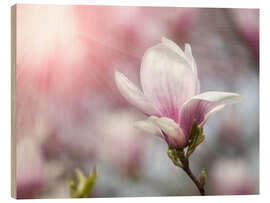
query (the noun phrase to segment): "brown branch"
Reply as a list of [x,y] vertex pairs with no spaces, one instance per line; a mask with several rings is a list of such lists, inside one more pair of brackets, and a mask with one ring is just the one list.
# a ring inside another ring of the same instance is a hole
[[189,167],[184,166],[183,169],[186,173],[191,179],[195,184],[197,187],[201,195],[205,195],[205,193],[204,186],[200,184],[200,183],[197,179],[193,174]]
[[[172,160],[175,165],[183,169],[186,173],[191,179],[194,183],[198,189],[200,193],[200,195],[205,195],[204,185],[203,181],[201,184],[200,182],[194,175],[191,170],[189,166],[189,161],[185,154],[183,150],[171,150],[173,151],[169,151],[168,154],[169,158]],[[179,159],[181,163],[176,162],[178,161]]]

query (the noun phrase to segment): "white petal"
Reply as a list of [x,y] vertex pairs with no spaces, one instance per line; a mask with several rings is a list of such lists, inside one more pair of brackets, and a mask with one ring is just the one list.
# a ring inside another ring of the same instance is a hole
[[197,65],[194,58],[192,54],[191,46],[189,44],[185,44],[185,55],[190,64],[192,69],[196,76],[197,76]]
[[184,135],[178,125],[172,119],[166,118],[165,117],[159,118],[154,116],[150,116],[147,120],[139,121],[135,122],[134,126],[139,129],[143,130],[143,131],[162,138],[167,142],[170,147],[173,147],[180,148],[186,145],[187,141],[186,137]]
[[197,93],[197,78],[189,67],[189,65],[185,59],[177,54],[177,53],[167,46],[163,44],[159,44],[147,50],[143,58],[142,63],[140,75],[142,88],[145,95],[151,100],[162,115],[164,117],[172,118],[176,123],[178,120],[179,109],[186,100],[193,96]]
[[158,111],[155,109],[153,105],[138,88],[121,73],[116,71],[115,74],[115,81],[118,88],[122,96],[130,103],[136,107],[143,112],[149,115],[159,115]]
[[158,127],[169,136],[173,137],[177,137],[180,131],[180,129],[178,125],[171,119],[163,117],[162,118],[156,119],[155,122]]
[[172,50],[178,54],[182,57],[184,58],[186,57],[185,54],[179,46],[171,40],[168,39],[164,37],[162,37],[161,41],[163,42],[161,43],[168,47]]
[[242,101],[242,96],[236,93],[224,92],[212,91],[208,91],[195,96],[192,98],[190,99],[198,99],[207,101],[212,102],[225,102],[227,104],[238,103]]
[[163,136],[166,141],[170,147],[176,148],[180,148],[184,147],[187,143],[187,140],[184,134],[177,123],[175,123],[172,119],[164,117],[160,117],[162,118],[155,119],[154,121],[159,128],[160,128],[163,133]]
[[134,127],[143,131],[151,134],[154,135],[161,137],[162,137],[162,134],[160,128],[155,124],[154,120],[159,118],[154,116],[150,116],[149,118],[148,116],[148,119],[140,121],[136,121],[134,124]]
[[213,92],[207,92],[197,95],[193,97],[184,104],[180,112],[179,117],[179,121],[181,129],[182,129],[186,136],[188,136],[192,124],[195,119],[202,128],[203,125],[209,117],[215,113],[220,110],[227,104],[237,103],[241,101],[242,97],[238,94],[234,93],[221,92],[217,92],[211,91]]
[[168,39],[164,37],[162,37],[162,44],[163,44],[168,47],[172,50],[178,54],[184,59],[187,61],[190,66],[192,70],[196,75],[197,77],[197,65],[192,54],[191,48],[190,44],[185,44],[185,49],[183,53],[183,51],[176,43],[171,40]]

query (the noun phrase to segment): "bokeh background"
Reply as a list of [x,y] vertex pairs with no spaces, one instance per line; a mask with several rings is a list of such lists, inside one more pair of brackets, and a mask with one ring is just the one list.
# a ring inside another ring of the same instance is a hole
[[188,8],[91,6],[21,5],[17,5],[17,51],[16,88],[17,194],[17,198],[58,198],[69,197],[67,177],[72,175],[76,167],[87,173],[97,166],[98,176],[90,197],[100,197],[198,195],[196,188],[183,171],[173,165],[167,155],[167,145],[164,141],[133,128],[133,122],[145,117],[122,98],[115,86],[114,75],[115,70],[122,72],[135,83],[139,85],[139,72],[141,59],[146,49],[158,43],[163,35],[183,47],[185,43],[190,43],[197,63],[202,92],[211,90],[235,92],[239,93],[245,98],[241,104],[229,106],[209,119],[204,129],[207,138],[191,157],[191,167],[197,176],[202,168],[206,168],[208,176],[206,190],[208,195],[237,194],[259,194],[259,9]]

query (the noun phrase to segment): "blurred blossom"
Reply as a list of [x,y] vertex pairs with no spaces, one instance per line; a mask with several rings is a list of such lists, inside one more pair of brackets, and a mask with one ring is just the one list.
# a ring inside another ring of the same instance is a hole
[[[249,98],[247,101],[243,102],[241,106],[237,109],[237,113],[239,117],[239,119],[240,125],[244,125],[246,127],[242,129],[241,130],[243,134],[243,138],[248,139],[254,139],[258,140],[259,138],[258,134],[259,128],[259,80],[258,73],[251,70],[249,70],[238,77],[235,85],[236,85],[237,90],[241,92],[244,98]],[[247,115],[253,115],[248,117],[248,120],[246,116]],[[251,66],[254,67],[256,66]],[[247,80],[248,77],[248,82]]]
[[244,159],[238,158],[234,158],[236,159],[222,159],[216,162],[211,169],[208,174],[209,174],[209,185],[215,190],[213,191],[215,194],[224,195],[236,195],[253,194],[255,191],[255,183],[254,178],[250,173],[248,162]]
[[103,116],[105,117],[100,118],[96,126],[99,130],[98,132],[99,138],[98,147],[98,151],[97,153],[100,161],[104,162],[114,167],[116,171],[124,172],[131,175],[138,170],[140,166],[140,162],[145,150],[144,144],[145,140],[140,136],[140,132],[134,128],[133,123],[134,121],[138,120],[141,116],[137,113],[128,109],[120,109],[116,111],[109,111],[111,112]]
[[240,127],[240,123],[235,112],[230,111],[224,115],[220,123],[219,133],[218,134],[220,137],[222,143],[227,144],[235,145],[237,146],[241,140],[241,134],[239,129]]
[[[197,9],[175,8],[166,8],[144,7],[94,7],[77,6],[73,9],[78,13],[79,21],[82,25],[83,33],[88,33],[87,36],[91,41],[96,41],[101,44],[106,45],[109,49],[113,48],[121,51],[122,52],[138,58],[142,57],[143,53],[147,48],[160,39],[160,35],[171,37],[176,30],[178,34],[182,34],[191,26],[194,14],[192,11]],[[99,14],[103,12],[103,16]]]
[[39,145],[34,138],[28,136],[22,140],[18,143],[16,151],[17,155],[16,165],[17,169],[16,173],[17,194],[17,198],[32,198],[36,196],[40,191],[45,182],[44,171],[43,169],[44,165],[41,155]]
[[259,57],[259,23],[258,25],[259,17],[259,9],[243,9],[241,10],[230,10],[230,12],[235,23],[240,32],[241,33],[248,44],[252,49],[252,50],[256,56],[257,57]]
[[35,135],[27,136],[24,138],[17,141],[17,151],[16,149],[17,157],[17,175],[16,179],[17,185],[17,198],[34,198],[39,196],[44,190],[46,191],[48,187],[48,184],[52,184],[54,182],[62,175],[64,170],[62,164],[58,162],[51,161],[47,161],[43,155],[43,150],[42,146],[45,142],[44,137],[38,134],[33,134]]
[[140,73],[141,84],[143,91],[140,90],[121,73],[116,70],[115,77],[116,84],[121,94],[132,104],[149,116],[148,120],[137,122],[136,127],[154,135],[158,136],[164,139],[171,148],[184,148],[187,144],[189,139],[190,131],[193,122],[196,121],[199,127],[203,127],[208,118],[215,113],[225,107],[226,104],[237,103],[241,101],[241,95],[234,93],[209,91],[200,94],[200,86],[197,71],[197,66],[192,54],[190,45],[186,43],[184,52],[175,42],[163,37],[161,42],[155,46],[148,49],[143,58]]

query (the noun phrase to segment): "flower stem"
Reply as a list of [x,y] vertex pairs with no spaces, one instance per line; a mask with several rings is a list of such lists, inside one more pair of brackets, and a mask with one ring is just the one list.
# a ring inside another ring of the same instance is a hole
[[[168,155],[171,160],[173,161],[174,165],[175,165],[183,169],[186,173],[189,176],[196,186],[200,193],[200,195],[205,195],[204,185],[203,181],[202,184],[194,175],[191,170],[189,166],[189,161],[183,150],[169,149],[168,151]],[[180,161],[181,163],[178,162]]]
[[205,195],[205,193],[204,186],[200,184],[200,183],[197,179],[193,174],[189,167],[184,166],[183,169],[186,173],[191,179],[197,187],[200,193],[200,195]]

